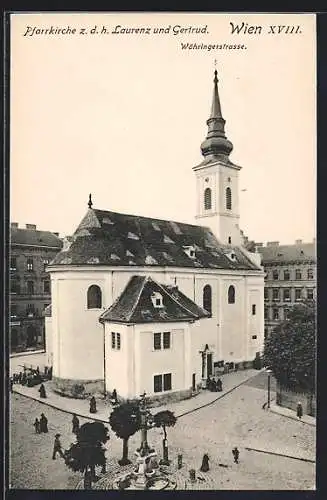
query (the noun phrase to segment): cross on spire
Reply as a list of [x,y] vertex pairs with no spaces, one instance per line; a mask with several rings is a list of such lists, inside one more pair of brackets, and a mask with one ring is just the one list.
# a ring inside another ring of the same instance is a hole
[[92,201],[91,194],[89,194],[88,208],[89,207],[91,209],[93,204]]

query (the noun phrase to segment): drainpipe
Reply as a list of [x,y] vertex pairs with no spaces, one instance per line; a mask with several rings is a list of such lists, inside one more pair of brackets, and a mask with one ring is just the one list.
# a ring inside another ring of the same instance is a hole
[[105,336],[105,324],[104,322],[102,323],[103,327],[103,360],[104,378],[104,398],[106,395],[106,353]]

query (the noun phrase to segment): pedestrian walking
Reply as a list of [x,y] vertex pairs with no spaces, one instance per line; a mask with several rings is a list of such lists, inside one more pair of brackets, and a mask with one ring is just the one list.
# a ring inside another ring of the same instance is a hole
[[303,414],[303,408],[301,402],[298,402],[297,407],[297,416],[300,420],[302,418]]
[[90,413],[95,413],[97,412],[96,405],[96,401],[94,396],[93,395],[90,401]]
[[10,389],[11,394],[13,391],[13,386],[14,382],[12,377],[10,377],[9,381]]
[[38,418],[36,418],[34,424],[33,424],[35,428],[35,432],[36,434],[40,434],[41,430],[40,429],[40,422]]
[[73,427],[72,428],[72,433],[76,434],[76,436],[79,430],[79,420],[75,413],[73,416],[72,423]]
[[239,462],[239,451],[237,447],[235,447],[232,449],[232,453],[234,458],[234,461],[237,465]]
[[114,406],[115,405],[118,403],[118,398],[116,389],[114,389],[111,396],[111,402]]
[[60,438],[61,435],[60,434],[56,434],[55,437],[53,451],[52,459],[55,460],[56,458],[56,454],[59,453],[59,455],[63,458],[64,458],[64,454],[62,450],[62,446],[59,438]]
[[200,470],[200,471],[205,472],[209,471],[209,457],[207,453],[206,452],[203,456],[202,463]]
[[48,433],[48,420],[45,416],[43,412],[41,415],[40,422],[40,432],[43,433]]
[[40,397],[41,398],[45,398],[47,397],[44,384],[42,383],[39,389]]
[[222,390],[222,382],[220,378],[219,377],[216,383],[217,390],[218,392],[222,392],[223,388]]

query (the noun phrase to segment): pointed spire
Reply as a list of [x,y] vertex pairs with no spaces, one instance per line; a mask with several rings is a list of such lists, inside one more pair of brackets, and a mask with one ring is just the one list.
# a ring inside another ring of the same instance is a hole
[[233,147],[232,143],[226,138],[225,131],[225,121],[222,115],[218,89],[218,80],[217,71],[215,68],[214,75],[214,81],[213,97],[210,116],[207,121],[208,129],[206,140],[201,145],[201,150],[204,157],[210,156],[214,159],[218,157],[223,157],[226,159],[232,151]]
[[89,198],[88,205],[89,209],[91,209],[93,204],[92,201],[91,194],[89,194]]
[[217,71],[215,68],[214,77],[214,84],[213,99],[212,103],[210,119],[215,118],[222,118],[222,115],[220,101],[218,91],[218,82]]

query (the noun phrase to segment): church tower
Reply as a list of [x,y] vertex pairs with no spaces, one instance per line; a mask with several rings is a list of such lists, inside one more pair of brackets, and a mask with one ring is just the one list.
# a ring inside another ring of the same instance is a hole
[[197,198],[196,219],[199,224],[209,227],[218,240],[224,244],[241,245],[241,234],[239,228],[239,172],[241,168],[230,161],[229,156],[234,146],[225,136],[225,121],[222,115],[218,89],[217,69],[214,74],[214,84],[213,97],[210,117],[207,121],[208,131],[206,138],[201,145],[201,151],[204,159],[200,164],[193,168],[196,176],[196,190]]

